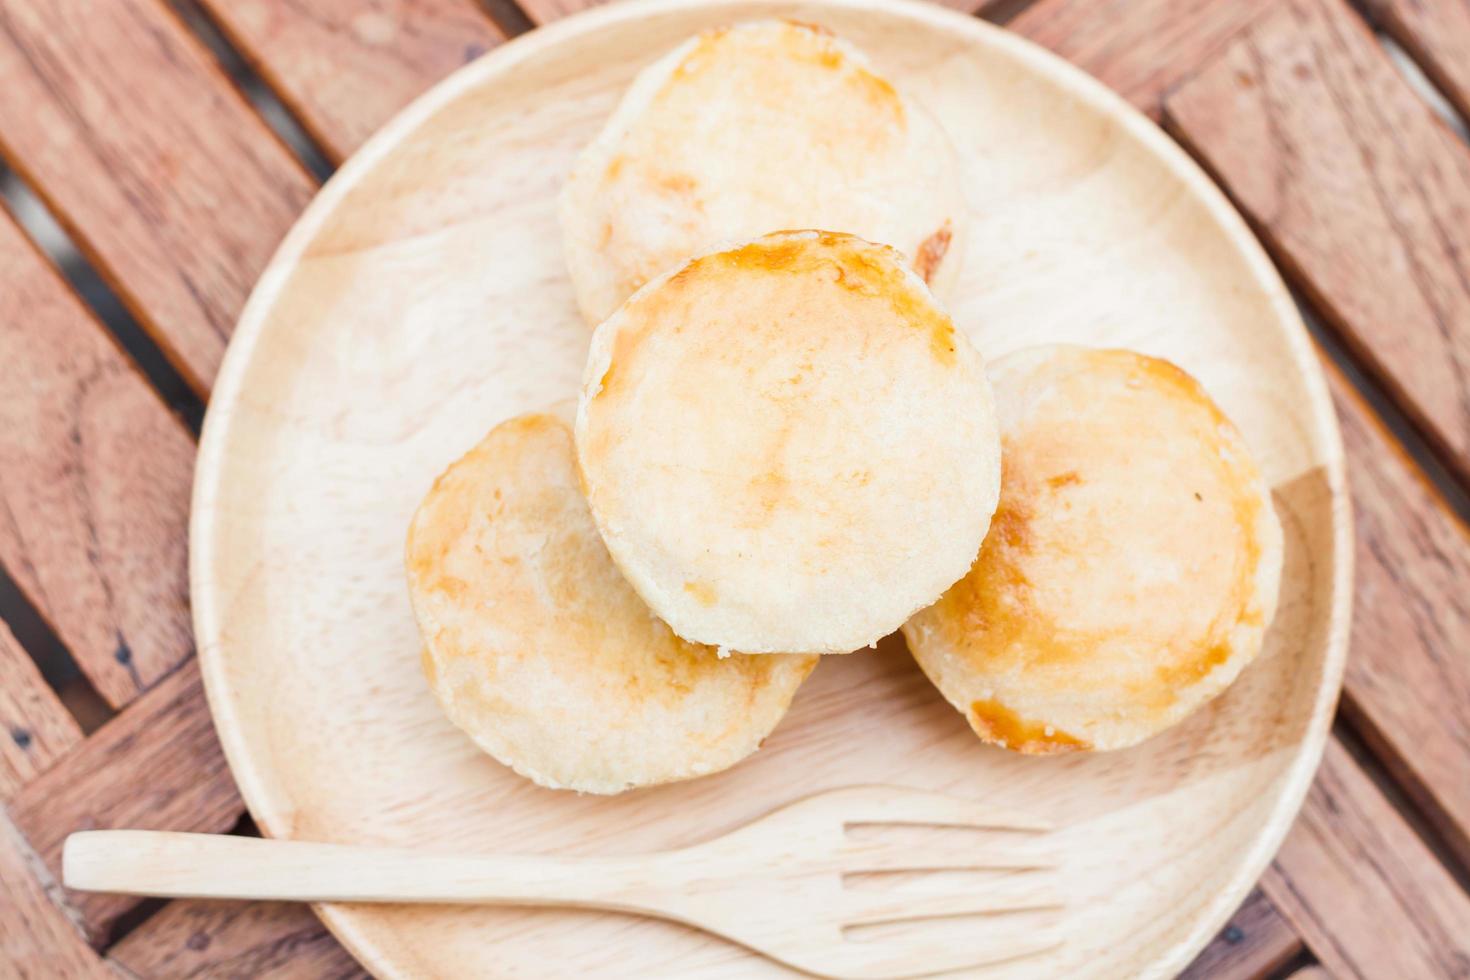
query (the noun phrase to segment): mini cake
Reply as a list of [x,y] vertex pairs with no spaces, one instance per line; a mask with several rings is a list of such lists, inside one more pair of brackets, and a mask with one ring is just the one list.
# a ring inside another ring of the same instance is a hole
[[786,232],[702,256],[646,285],[594,332],[578,413],[575,439],[589,505],[613,559],[648,605],[683,638],[741,652],[844,653],[876,642],[962,577],[975,559],[999,494],[999,444],[990,388],[980,356],[940,309],[920,278],[893,249],[828,232]]
[[604,794],[708,774],[727,768],[752,753],[784,715],[796,690],[817,662],[814,656],[719,657],[714,649],[683,641],[649,611],[611,563],[578,488],[570,425],[554,415],[535,414],[504,422],[440,477],[415,514],[408,534],[407,567],[413,608],[425,643],[423,663],[432,689],[450,719],[493,757],[543,786]]
[[896,246],[941,296],[956,278],[965,207],[955,150],[938,123],[875,72],[860,51],[819,28],[785,21],[758,21],[700,33],[640,73],[602,131],[579,158],[562,192],[561,214],[568,265],[584,317],[595,326],[649,279],[714,246],[783,229],[824,227]]
[[903,627],[910,649],[928,676],[983,740],[1026,754],[1129,747],[1174,724],[1221,692],[1257,654],[1274,612],[1282,564],[1282,534],[1266,486],[1239,433],[1192,377],[1165,361],[1126,351],[1048,345],[1016,352],[993,363],[991,371],[1001,428],[1003,468],[1001,500],[979,559],[965,578]]

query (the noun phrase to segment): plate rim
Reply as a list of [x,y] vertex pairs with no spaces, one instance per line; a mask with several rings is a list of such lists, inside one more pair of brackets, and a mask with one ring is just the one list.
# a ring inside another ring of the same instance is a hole
[[[264,834],[275,837],[285,818],[266,809],[262,776],[235,713],[221,650],[221,613],[209,571],[217,557],[210,529],[218,498],[226,444],[255,346],[288,277],[335,208],[375,166],[443,106],[549,48],[622,22],[697,8],[824,8],[897,15],[1002,51],[1119,125],[1179,178],[1184,189],[1205,207],[1267,295],[1292,356],[1301,367],[1311,419],[1325,440],[1323,468],[1328,489],[1333,557],[1321,679],[1301,743],[1282,776],[1285,783],[1249,850],[1227,881],[1194,917],[1193,925],[1161,952],[1139,976],[1175,976],[1233,916],[1272,860],[1294,822],[1318,769],[1343,685],[1354,597],[1354,527],[1341,431],[1319,355],[1279,271],[1240,214],[1196,160],[1120,94],[1055,53],[1000,26],[929,0],[619,0],[572,14],[507,41],[445,77],[405,106],[358,148],[317,191],[281,241],[253,287],[229,341],[209,399],[196,457],[189,517],[189,581],[196,650],[209,711],[232,776],[248,811]],[[353,916],[338,906],[311,904],[314,914],[364,969],[379,977],[394,975]]]

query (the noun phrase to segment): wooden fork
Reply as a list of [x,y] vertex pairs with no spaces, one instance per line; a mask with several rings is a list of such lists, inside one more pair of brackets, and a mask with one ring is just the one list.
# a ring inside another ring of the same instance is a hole
[[[63,859],[65,884],[73,889],[166,897],[362,902],[575,906],[653,915],[711,931],[805,972],[835,978],[898,978],[945,972],[1031,955],[1056,945],[1045,936],[1014,936],[982,950],[932,938],[862,939],[849,933],[861,927],[972,915],[1058,908],[1060,890],[1050,886],[1053,858],[1044,850],[1043,825],[981,804],[911,789],[876,786],[832,790],[798,801],[714,840],[680,850],[618,858],[463,855],[212,835],[121,830],[75,833],[66,840]],[[906,894],[889,889],[853,888],[848,876],[880,872],[1001,869],[1014,872],[972,889]],[[888,843],[850,833],[858,825],[913,825],[1010,830],[1005,844],[978,848]]]

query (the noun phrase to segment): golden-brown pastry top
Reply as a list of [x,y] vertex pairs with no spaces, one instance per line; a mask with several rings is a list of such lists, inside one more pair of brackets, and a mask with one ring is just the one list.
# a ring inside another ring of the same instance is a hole
[[496,758],[544,786],[602,793],[686,778],[726,768],[753,751],[784,714],[794,692],[816,663],[816,657],[718,657],[714,649],[681,640],[653,615],[622,578],[608,556],[579,491],[569,425],[556,415],[532,414],[503,423],[439,477],[410,526],[406,561],[413,604],[425,644],[424,666],[432,688],[451,720]]
[[940,127],[927,113],[907,102],[858,50],[821,28],[789,21],[763,20],[707,31],[684,43],[641,73],[605,127],[578,160],[562,195],[561,212],[569,267],[584,315],[595,326],[641,285],[690,257],[724,242],[747,239],[783,228],[828,228],[891,244],[907,255],[923,279],[943,291],[956,278],[965,207],[955,151]]
[[1223,689],[1256,654],[1275,607],[1282,555],[1281,533],[1264,483],[1239,433],[1192,377],[1166,361],[1127,351],[1057,346],[1024,350],[997,361],[991,368],[1001,426],[1003,469],[1001,499],[977,562],[966,577],[904,627],[911,648],[924,669],[983,739],[1021,752],[1044,753],[1123,747],[1171,725]]
[[683,637],[736,650],[842,653],[876,642],[966,573],[978,550],[998,494],[999,452],[993,406],[981,358],[895,251],[850,236],[812,231],[779,233],[699,257],[641,290],[595,331],[579,408],[576,444],[590,507],[613,557],[643,599]]

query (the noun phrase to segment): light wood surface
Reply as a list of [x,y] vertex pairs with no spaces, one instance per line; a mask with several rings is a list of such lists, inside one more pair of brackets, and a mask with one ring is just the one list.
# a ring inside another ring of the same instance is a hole
[[[846,978],[900,978],[1016,960],[1057,942],[1047,922],[1065,902],[1044,825],[1014,812],[966,799],[888,786],[842,788],[806,797],[709,841],[675,850],[611,857],[463,854],[200,834],[122,830],[74,833],[64,843],[64,882],[71,889],[174,898],[280,899],[297,901],[572,907],[654,915],[714,933],[810,974]],[[962,942],[930,927],[935,921],[966,914],[985,917],[1005,915],[1004,925]],[[922,895],[863,887],[864,880],[893,873],[912,873],[930,886]],[[991,875],[983,890],[955,873]],[[955,830],[970,835],[969,847],[956,847]]]
[[351,0],[329,3],[290,3],[277,0],[201,0],[211,16],[282,97],[332,160],[339,162],[394,113],[438,79],[497,45],[505,36],[474,0],[417,0],[387,4],[377,0]]
[[1461,474],[1470,474],[1470,219],[1470,151],[1404,81],[1358,16],[1341,0],[1289,0],[1248,30],[1224,56],[1166,100],[1170,126],[1222,178],[1284,266],[1401,403],[1451,455]]
[[[974,793],[1053,817],[1075,903],[1067,945],[1028,966],[1043,973],[1164,974],[1181,968],[1234,911],[1292,819],[1325,735],[1342,663],[1350,558],[1340,451],[1324,385],[1289,298],[1238,219],[1181,153],[1119,100],[1052,58],[976,22],[932,8],[854,1],[828,4],[633,4],[607,8],[501,47],[418,102],[346,165],[289,238],[246,311],[211,411],[195,503],[193,578],[200,648],[224,740],[247,801],[267,833],[306,840],[587,854],[676,846],[711,836],[803,792],[860,780]],[[399,570],[403,526],[431,478],[496,421],[574,391],[586,342],[561,265],[552,199],[570,162],[638,67],[701,26],[774,11],[822,21],[852,38],[950,125],[967,163],[977,233],[954,316],[988,355],[1050,339],[1127,345],[1174,359],[1196,374],[1239,424],[1272,483],[1288,536],[1287,585],[1266,653],[1224,697],[1181,727],[1129,752],[1048,760],[1020,759],[981,747],[918,673],[899,643],[822,665],[760,754],[721,776],[607,800],[539,791],[482,756],[440,716],[417,672],[417,643]],[[325,919],[371,968],[386,976],[533,972],[552,954],[570,972],[598,968],[613,948],[626,972],[748,977],[771,969],[731,946],[665,923],[586,913],[324,906]]]

